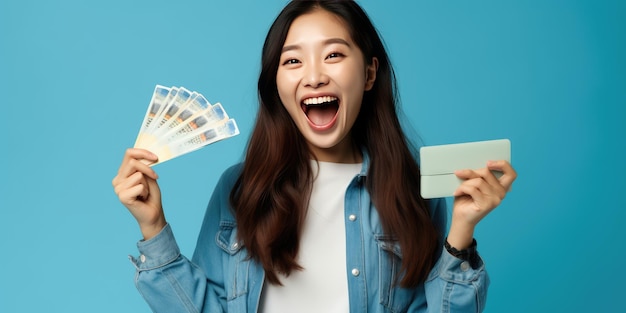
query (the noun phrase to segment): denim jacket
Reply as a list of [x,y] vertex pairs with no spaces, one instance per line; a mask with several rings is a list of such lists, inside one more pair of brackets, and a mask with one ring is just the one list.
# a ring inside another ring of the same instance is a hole
[[[247,251],[237,237],[237,225],[229,204],[229,194],[241,170],[241,164],[227,169],[220,179],[210,200],[199,236],[195,252],[191,261],[181,255],[169,224],[153,239],[138,242],[139,258],[130,257],[137,270],[135,278],[136,286],[154,312],[257,312],[264,283],[264,272],[262,266],[248,257]],[[402,253],[399,244],[383,232],[377,212],[364,185],[368,163],[368,156],[364,155],[363,168],[347,187],[345,198],[346,248],[346,275],[351,313],[443,312],[482,312],[485,304],[489,279],[481,259],[475,270],[468,263],[451,255],[440,245],[439,259],[431,271],[425,283],[415,288],[402,288],[395,285],[396,271],[400,268]],[[441,231],[445,229],[447,212],[444,199],[434,199],[429,202],[434,223]]]

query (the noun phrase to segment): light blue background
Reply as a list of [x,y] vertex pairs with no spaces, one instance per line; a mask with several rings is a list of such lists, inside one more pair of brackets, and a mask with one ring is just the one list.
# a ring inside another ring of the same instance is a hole
[[[126,147],[132,146],[155,84],[180,85],[202,92],[212,102],[220,101],[240,125],[242,135],[157,166],[167,215],[185,255],[191,255],[206,204],[219,173],[241,158],[256,111],[256,82],[262,42],[270,23],[286,1],[56,1],[4,0],[0,4],[0,93],[1,97],[0,228],[0,312],[149,312],[133,283],[134,270],[125,255],[136,254],[135,243],[141,236],[134,221],[117,199],[110,185]],[[487,312],[611,312],[623,306],[624,260],[626,126],[626,6],[624,1],[389,1],[365,0],[361,2],[383,35],[397,71],[406,119],[427,145],[500,138],[512,139],[513,163],[520,175],[506,201],[481,224],[476,237],[492,277]]]

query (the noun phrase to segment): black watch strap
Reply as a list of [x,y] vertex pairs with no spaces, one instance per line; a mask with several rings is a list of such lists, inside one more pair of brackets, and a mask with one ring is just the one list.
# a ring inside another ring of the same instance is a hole
[[475,269],[479,267],[480,260],[477,251],[477,243],[475,239],[473,239],[472,244],[467,249],[459,250],[449,244],[446,237],[444,246],[448,252],[455,257],[465,261],[468,261],[471,267]]

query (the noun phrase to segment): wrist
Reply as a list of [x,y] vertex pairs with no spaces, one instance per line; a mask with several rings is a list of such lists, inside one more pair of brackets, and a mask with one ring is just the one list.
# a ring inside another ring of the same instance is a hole
[[447,239],[448,243],[453,247],[460,250],[466,249],[472,245],[474,238],[474,227],[467,225],[458,225],[460,224],[452,222],[450,229]]
[[156,222],[148,224],[142,225],[140,223],[140,229],[143,236],[144,241],[148,240],[152,238],[161,232],[162,229],[166,226],[167,222],[166,223],[164,216],[163,218],[159,218]]

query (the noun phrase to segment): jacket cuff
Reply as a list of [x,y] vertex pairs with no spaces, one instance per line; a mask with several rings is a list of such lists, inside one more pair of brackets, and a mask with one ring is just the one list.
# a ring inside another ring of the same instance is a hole
[[460,283],[466,283],[477,280],[485,268],[483,260],[478,254],[476,268],[472,268],[469,261],[460,259],[452,255],[445,249],[443,249],[442,254],[435,266],[436,275],[445,280],[448,281]]
[[149,270],[162,267],[176,260],[180,256],[180,252],[169,223],[155,236],[147,241],[141,240],[136,244],[140,254],[138,258],[129,255],[129,258],[139,272],[140,271]]

